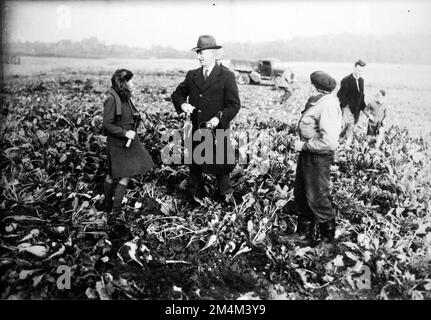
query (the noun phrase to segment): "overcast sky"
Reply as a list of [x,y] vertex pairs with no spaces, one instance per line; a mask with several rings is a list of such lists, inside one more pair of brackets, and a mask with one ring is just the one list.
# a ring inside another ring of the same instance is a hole
[[168,45],[181,50],[193,48],[200,34],[213,34],[219,43],[289,39],[293,37],[343,33],[370,34],[391,34],[408,33],[431,34],[431,1],[292,1],[203,0],[199,1],[33,1],[6,1],[6,18],[5,39],[27,41],[40,41],[53,42],[64,39],[77,40],[94,36],[108,44],[124,44],[132,46],[148,47],[154,44]]

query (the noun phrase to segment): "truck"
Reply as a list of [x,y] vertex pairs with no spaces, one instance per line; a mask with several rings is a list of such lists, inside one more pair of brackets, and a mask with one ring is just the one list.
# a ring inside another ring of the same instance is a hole
[[3,54],[2,57],[2,63],[7,64],[20,64],[21,62],[20,56],[16,55],[9,55]]
[[279,66],[280,65],[279,60],[275,59],[247,60],[232,59],[230,61],[230,69],[234,71],[238,84],[242,85],[246,85],[251,83],[258,84],[265,80],[269,80],[277,89],[282,81],[282,77],[286,69]]

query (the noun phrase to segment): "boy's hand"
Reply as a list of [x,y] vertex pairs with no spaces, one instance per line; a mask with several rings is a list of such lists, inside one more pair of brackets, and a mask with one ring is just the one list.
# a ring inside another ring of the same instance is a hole
[[299,152],[302,151],[303,147],[305,143],[302,141],[298,140],[294,142],[294,147],[295,151]]

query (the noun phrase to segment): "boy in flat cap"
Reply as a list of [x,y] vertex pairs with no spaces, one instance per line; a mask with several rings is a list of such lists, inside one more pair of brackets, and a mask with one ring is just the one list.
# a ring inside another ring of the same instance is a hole
[[[191,115],[192,126],[192,135],[203,126],[223,135],[229,129],[231,121],[240,110],[240,99],[234,73],[227,68],[217,63],[217,50],[221,48],[216,42],[215,38],[210,35],[203,35],[198,38],[197,46],[193,48],[200,63],[200,68],[188,71],[184,81],[180,83],[171,96],[173,104],[178,113],[185,113]],[[219,143],[224,143],[223,156],[224,163],[220,165],[220,162],[205,163],[205,166],[197,162],[193,152],[192,164],[190,165],[191,193],[194,197],[201,198],[205,196],[203,177],[203,172],[215,174],[217,179],[218,191],[216,198],[221,201],[234,192],[232,187],[229,175],[235,165],[235,158],[232,164],[227,162],[226,156],[228,152],[228,145],[231,139],[225,138]],[[194,142],[192,150],[197,146]]]
[[341,138],[346,137],[346,146],[350,146],[353,138],[354,127],[358,122],[361,111],[365,109],[364,80],[361,76],[366,65],[366,63],[361,60],[357,60],[354,65],[353,72],[349,75],[342,79],[337,95],[339,99],[343,117],[344,127],[340,135]]
[[319,225],[321,239],[317,245],[318,249],[328,252],[332,250],[335,236],[335,212],[330,197],[331,190],[330,185],[330,167],[334,159],[334,152],[338,145],[338,140],[342,123],[342,118],[337,97],[330,93],[336,88],[336,81],[327,73],[317,70],[310,75],[311,82],[315,89],[315,93],[308,99],[299,122],[298,128],[300,140],[295,142],[295,149],[299,154],[296,172],[294,191],[295,202],[298,219],[297,229],[294,234],[280,237],[281,241],[293,241],[305,245],[313,244],[315,225]]

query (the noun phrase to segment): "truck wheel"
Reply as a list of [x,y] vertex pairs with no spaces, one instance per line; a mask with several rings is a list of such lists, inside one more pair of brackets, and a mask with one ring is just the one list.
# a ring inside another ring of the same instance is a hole
[[250,83],[250,79],[248,74],[246,73],[240,73],[238,77],[238,84],[243,85],[248,85]]
[[282,77],[279,75],[277,75],[274,79],[274,86],[277,90],[278,89],[282,81]]

